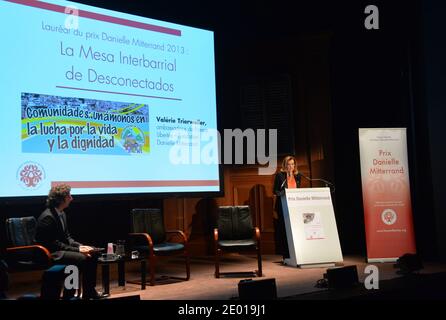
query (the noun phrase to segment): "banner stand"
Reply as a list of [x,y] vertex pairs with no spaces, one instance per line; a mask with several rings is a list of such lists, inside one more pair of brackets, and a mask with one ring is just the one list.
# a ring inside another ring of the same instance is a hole
[[[319,264],[305,264],[294,266],[302,269],[319,268],[323,268],[334,267],[335,265],[335,263],[323,263]],[[286,262],[287,259],[286,258],[284,262],[287,266],[288,264]]]
[[367,255],[367,262],[394,262],[402,255],[408,253],[416,253],[416,248],[412,212],[409,173],[407,147],[407,137],[406,128],[360,128],[358,132],[359,136],[361,175]]
[[373,258],[369,259],[368,257],[367,261],[369,263],[391,263],[395,262],[400,258],[398,257],[394,258]]

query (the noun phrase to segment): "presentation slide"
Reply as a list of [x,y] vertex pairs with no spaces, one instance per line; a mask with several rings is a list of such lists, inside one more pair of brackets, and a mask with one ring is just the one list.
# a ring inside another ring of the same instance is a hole
[[0,105],[0,132],[4,142],[0,160],[0,197],[46,196],[51,186],[63,183],[71,184],[73,194],[98,194],[220,192],[216,105],[214,47],[213,32],[65,1],[10,0],[0,2],[0,23],[2,34]]

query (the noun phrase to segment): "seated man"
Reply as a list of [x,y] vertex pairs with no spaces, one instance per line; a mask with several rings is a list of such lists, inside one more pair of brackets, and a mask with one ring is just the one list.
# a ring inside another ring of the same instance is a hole
[[66,217],[64,211],[69,205],[73,199],[70,193],[71,187],[65,184],[51,188],[46,203],[47,209],[42,213],[38,219],[36,239],[50,251],[53,258],[57,264],[76,265],[83,274],[83,299],[98,299],[104,297],[95,290],[96,281],[97,255],[93,252],[94,248],[89,246],[83,245],[73,239],[68,230]]

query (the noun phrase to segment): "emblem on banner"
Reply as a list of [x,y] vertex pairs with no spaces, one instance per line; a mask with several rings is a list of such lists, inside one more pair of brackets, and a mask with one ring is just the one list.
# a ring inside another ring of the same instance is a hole
[[382,221],[387,225],[392,225],[396,222],[397,218],[397,215],[395,211],[391,209],[386,209],[382,212],[381,217]]

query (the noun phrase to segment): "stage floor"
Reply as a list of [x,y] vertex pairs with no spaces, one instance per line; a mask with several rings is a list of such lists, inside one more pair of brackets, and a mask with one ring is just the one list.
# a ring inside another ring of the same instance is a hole
[[[263,255],[263,267],[264,277],[258,278],[249,274],[241,274],[215,279],[214,274],[214,260],[212,256],[206,257],[191,257],[191,277],[190,281],[167,279],[163,276],[185,277],[185,266],[183,257],[168,257],[160,258],[157,268],[157,282],[155,286],[147,286],[145,290],[140,290],[139,284],[126,283],[125,287],[119,287],[117,280],[117,269],[113,265],[110,271],[111,280],[110,285],[111,299],[116,298],[139,295],[141,300],[229,300],[238,298],[238,284],[241,279],[257,279],[274,278],[276,283],[278,299],[310,299],[315,298],[320,294],[329,290],[315,287],[316,282],[323,277],[326,272],[327,268],[317,268],[303,269],[281,265],[281,256],[273,255]],[[10,274],[10,287],[7,293],[9,298],[13,299],[25,294],[38,294],[40,287],[39,281],[41,274],[34,272]],[[222,257],[220,272],[245,272],[254,271],[257,267],[257,261],[255,256],[232,254],[227,254]],[[364,257],[352,256],[345,256],[342,266],[356,265],[360,284],[368,275],[363,272],[367,264]],[[375,263],[379,270],[379,281],[401,278],[391,263]],[[419,272],[421,275],[434,274],[446,272],[446,264],[424,262],[424,269]],[[140,277],[138,269],[140,264],[133,262],[126,267],[126,280],[138,280]],[[97,289],[101,291],[101,268],[98,268],[98,281]],[[364,290],[364,285],[358,285]]]

